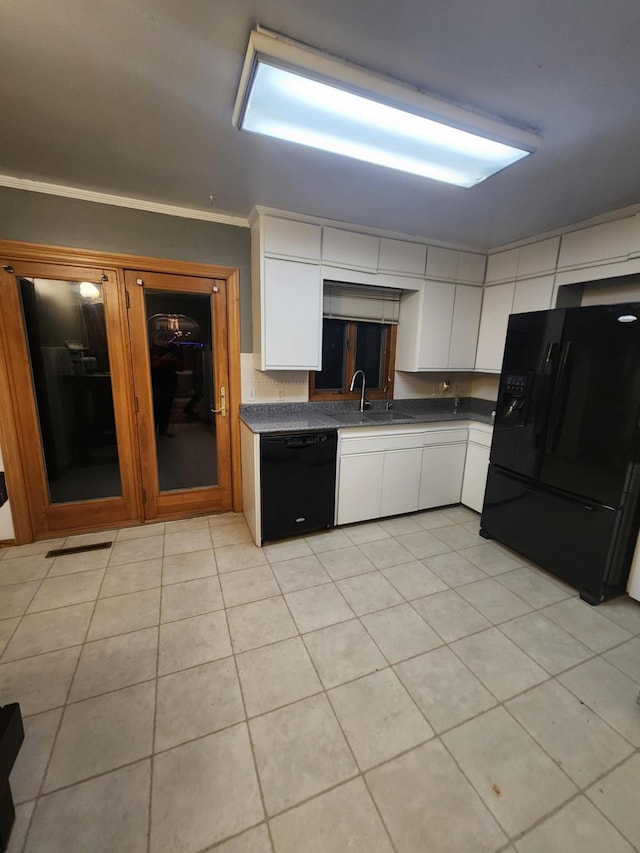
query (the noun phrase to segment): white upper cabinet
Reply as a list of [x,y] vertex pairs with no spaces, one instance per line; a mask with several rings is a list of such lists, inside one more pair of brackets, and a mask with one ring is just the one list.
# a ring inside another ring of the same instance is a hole
[[545,273],[551,273],[555,271],[556,267],[560,242],[560,237],[554,237],[546,240],[533,243],[519,248],[516,279],[520,279]]
[[484,283],[486,264],[486,259],[485,255],[475,253],[458,251],[456,281],[460,283],[467,283],[481,285]]
[[417,344],[417,370],[423,370],[444,368],[448,367],[449,348],[453,318],[455,295],[455,286],[441,282],[427,281],[424,286],[422,310],[420,320],[420,328]]
[[426,281],[420,291],[404,294],[401,300],[396,351],[396,369],[413,372],[443,368],[447,368],[455,297],[455,286],[445,282],[436,282]]
[[404,294],[401,301],[396,354],[396,369],[413,372],[446,369],[473,370],[483,289],[465,285],[455,285],[447,282],[425,281],[421,291]]
[[449,281],[456,281],[458,258],[458,251],[435,246],[429,246],[427,252],[426,277],[430,279]]
[[560,237],[555,237],[505,251],[489,255],[487,262],[486,284],[490,284],[499,282],[512,281],[555,271]]
[[448,363],[449,368],[461,370],[474,370],[482,301],[482,289],[474,286],[456,284],[455,289],[455,299],[450,341]]
[[551,307],[554,287],[554,275],[548,275],[528,279],[516,282],[512,308],[511,313],[523,313],[531,311],[546,310]]
[[289,257],[319,261],[321,257],[321,226],[313,224],[300,222],[294,220],[268,216],[264,216],[263,221],[263,245],[265,254]]
[[323,291],[319,265],[266,257],[264,261],[261,291],[261,343],[258,367],[262,370],[317,370],[321,368],[322,304]]
[[378,266],[379,271],[411,275],[424,276],[427,251],[427,245],[385,238],[380,238]]
[[562,239],[562,243],[557,268],[562,269],[601,263],[618,259],[624,260],[638,248],[634,243],[636,238],[635,217],[627,217],[565,234]]
[[487,259],[486,278],[486,283],[489,284],[502,281],[514,281],[516,277],[518,261],[518,249],[507,250],[507,251],[490,254]]
[[500,372],[501,368],[509,316],[512,310],[515,287],[515,282],[503,284],[485,288],[484,292],[476,358],[476,370],[486,372]]
[[352,267],[377,271],[380,238],[346,230],[324,227],[323,232],[322,259],[324,264],[331,264],[343,267]]
[[483,285],[485,269],[485,255],[467,252],[429,245],[427,253],[426,277],[430,279]]

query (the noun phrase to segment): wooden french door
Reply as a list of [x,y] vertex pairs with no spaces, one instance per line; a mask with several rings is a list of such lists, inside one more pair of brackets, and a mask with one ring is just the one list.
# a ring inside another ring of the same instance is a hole
[[226,281],[217,279],[127,270],[125,276],[129,307],[129,322],[136,402],[144,512],[146,519],[172,517],[179,513],[211,512],[231,508],[231,445],[228,397],[229,386]]
[[4,349],[12,412],[15,424],[31,532],[34,537],[80,528],[87,529],[131,522],[141,515],[138,466],[135,454],[136,436],[125,301],[116,270],[22,261],[3,271],[1,285]]
[[[227,280],[18,259],[0,269],[2,325],[0,329],[2,440],[17,541],[232,508],[232,490]],[[168,381],[159,378],[168,361],[172,364]]]

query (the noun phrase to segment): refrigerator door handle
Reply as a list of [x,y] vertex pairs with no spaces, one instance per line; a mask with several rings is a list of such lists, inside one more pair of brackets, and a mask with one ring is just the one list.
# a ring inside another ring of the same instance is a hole
[[562,345],[555,385],[553,392],[553,402],[549,420],[545,452],[549,454],[554,452],[556,447],[558,430],[560,423],[565,403],[565,387],[567,370],[566,370],[568,358],[571,347],[571,341],[565,341]]

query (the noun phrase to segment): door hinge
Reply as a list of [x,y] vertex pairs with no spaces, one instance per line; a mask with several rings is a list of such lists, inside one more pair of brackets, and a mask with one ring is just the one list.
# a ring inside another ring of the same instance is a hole
[[147,496],[146,491],[143,487],[142,492],[142,499],[143,505],[146,505],[147,500]]
[[135,412],[138,413],[139,411],[139,404],[137,396],[135,398]]
[[130,309],[130,301],[129,292],[127,291],[125,291],[126,301],[126,308],[129,309]]

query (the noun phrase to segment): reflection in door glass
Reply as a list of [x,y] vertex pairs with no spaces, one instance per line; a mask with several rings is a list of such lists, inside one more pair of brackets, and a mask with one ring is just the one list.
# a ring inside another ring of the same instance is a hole
[[42,449],[51,504],[120,496],[121,486],[112,388],[107,342],[102,285],[93,283],[20,278],[19,285],[39,422]]
[[160,492],[218,485],[218,473],[215,414],[213,415],[215,379],[213,373],[211,306],[210,295],[145,289],[145,305],[150,356],[150,367],[156,442],[156,455]]

